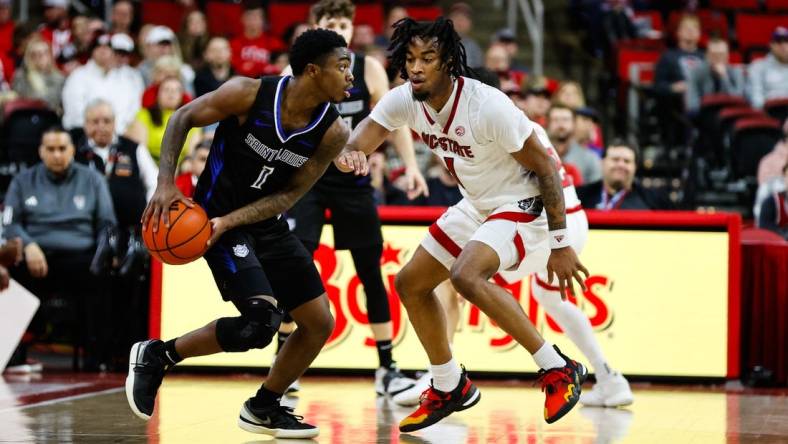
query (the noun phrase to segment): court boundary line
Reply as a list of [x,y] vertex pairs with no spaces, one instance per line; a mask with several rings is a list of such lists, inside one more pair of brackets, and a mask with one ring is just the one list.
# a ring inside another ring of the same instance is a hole
[[38,407],[76,400],[124,391],[125,387],[116,387],[92,392],[73,395],[38,402],[30,404],[21,405],[0,409],[0,414],[10,411],[17,410],[23,410],[35,407]]

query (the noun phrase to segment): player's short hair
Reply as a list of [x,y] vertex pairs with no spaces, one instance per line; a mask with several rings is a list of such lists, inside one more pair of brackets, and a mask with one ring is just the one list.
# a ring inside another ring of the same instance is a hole
[[423,39],[436,38],[438,42],[441,61],[451,75],[455,77],[472,74],[473,70],[467,66],[466,51],[464,46],[461,42],[461,38],[455,30],[452,21],[444,17],[440,17],[432,22],[418,22],[410,18],[401,19],[393,25],[394,30],[389,48],[389,61],[393,70],[400,73],[400,77],[407,80],[406,57],[409,45],[414,38],[418,37]]
[[608,142],[604,152],[603,158],[607,156],[608,150],[612,148],[626,148],[633,152],[636,164],[638,164],[640,159],[640,151],[637,143],[634,139],[619,137],[614,137]]
[[327,56],[337,48],[348,47],[343,37],[333,31],[322,29],[312,29],[304,32],[297,38],[292,47],[290,53],[290,62],[293,74],[296,76],[302,75],[306,67],[310,63],[322,66]]
[[355,13],[355,5],[349,0],[322,0],[311,7],[311,14],[315,22],[316,22],[325,17],[328,18],[347,18],[353,20]]

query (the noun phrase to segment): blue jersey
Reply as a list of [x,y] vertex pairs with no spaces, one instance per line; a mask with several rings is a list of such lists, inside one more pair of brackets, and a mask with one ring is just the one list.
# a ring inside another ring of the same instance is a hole
[[217,128],[205,168],[198,181],[194,199],[204,207],[211,218],[225,215],[235,210],[282,189],[290,180],[293,174],[306,163],[318,148],[325,133],[335,121],[339,115],[335,107],[327,102],[319,106],[314,110],[310,124],[303,128],[293,131],[285,131],[281,118],[281,102],[287,82],[293,77],[263,77],[254,103],[248,112],[246,121],[241,125],[235,115],[222,121]]

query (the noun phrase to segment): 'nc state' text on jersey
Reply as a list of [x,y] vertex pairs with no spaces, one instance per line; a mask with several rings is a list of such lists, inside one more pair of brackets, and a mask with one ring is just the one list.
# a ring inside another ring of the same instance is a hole
[[296,154],[284,148],[276,149],[269,148],[250,133],[248,133],[245,140],[245,143],[263,158],[270,162],[274,160],[278,160],[292,166],[297,168],[302,166],[308,159],[307,157]]
[[446,151],[456,154],[462,157],[473,158],[474,156],[470,146],[466,145],[461,145],[457,142],[447,137],[442,137],[432,134],[422,133],[421,137],[424,142],[428,145],[430,149],[434,150],[439,147]]

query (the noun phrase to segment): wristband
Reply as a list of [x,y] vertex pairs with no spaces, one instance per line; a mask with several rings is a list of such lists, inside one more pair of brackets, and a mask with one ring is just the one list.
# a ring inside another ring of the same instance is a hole
[[550,230],[549,233],[550,249],[558,249],[570,246],[568,234],[566,229]]

